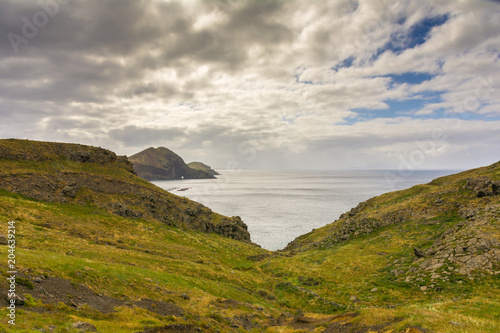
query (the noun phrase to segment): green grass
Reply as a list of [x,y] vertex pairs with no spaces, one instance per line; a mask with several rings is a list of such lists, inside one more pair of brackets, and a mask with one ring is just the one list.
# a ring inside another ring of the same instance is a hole
[[[86,285],[96,292],[112,297],[129,300],[137,300],[144,297],[168,302],[173,301],[188,311],[205,315],[210,308],[207,304],[219,298],[232,299],[270,308],[270,313],[274,312],[274,304],[254,291],[262,288],[268,280],[255,263],[246,257],[268,252],[253,245],[233,240],[214,234],[207,234],[170,227],[162,223],[128,219],[116,216],[96,207],[40,202],[1,191],[0,221],[16,220],[18,269],[35,268],[34,273],[60,277]],[[109,317],[96,325],[104,331],[103,327],[114,327],[111,331],[130,332],[145,326],[138,322],[117,330],[113,323],[119,318]],[[18,327],[42,327],[47,318],[42,314],[26,318],[19,314],[23,319]],[[157,287],[176,293],[189,293],[191,298],[188,302],[175,295],[157,293]],[[74,316],[61,316],[59,320],[73,322]],[[28,285],[29,280],[19,279],[20,283]],[[134,322],[135,315],[127,319]],[[2,270],[6,270],[5,264],[1,263]],[[6,224],[2,229],[3,234],[6,230]],[[73,254],[67,255],[70,250]]]
[[[470,191],[462,189],[467,177],[481,174],[500,180],[500,166],[483,168],[437,179],[429,184],[378,196],[366,202],[356,215],[376,222],[409,209],[407,218],[398,223],[381,227],[369,233],[351,237],[348,241],[336,243],[331,241],[332,235],[346,218],[300,237],[293,249],[273,253],[252,245],[213,234],[208,234],[173,226],[183,224],[175,219],[170,226],[151,218],[126,218],[118,216],[95,204],[95,200],[105,203],[127,199],[119,195],[79,192],[79,198],[92,194],[93,200],[58,203],[40,201],[0,189],[0,233],[6,234],[8,220],[16,220],[17,260],[18,270],[31,269],[31,276],[43,275],[64,278],[74,283],[86,285],[97,293],[128,301],[146,298],[173,303],[185,310],[184,317],[161,316],[140,308],[119,307],[112,314],[103,314],[87,306],[75,308],[62,304],[46,304],[26,295],[27,305],[19,309],[16,330],[7,325],[5,316],[0,319],[0,331],[31,332],[57,325],[57,332],[75,332],[71,325],[79,319],[93,324],[102,332],[137,332],[150,328],[176,323],[186,323],[199,327],[205,332],[244,332],[232,326],[241,315],[262,326],[252,332],[301,332],[288,326],[265,328],[270,317],[277,318],[283,313],[300,314],[323,320],[314,330],[321,333],[332,315],[355,311],[362,315],[347,320],[353,323],[367,326],[390,323],[387,329],[399,332],[410,326],[420,326],[435,332],[500,332],[500,275],[481,277],[473,280],[454,274],[449,275],[450,283],[434,282],[441,289],[422,292],[419,286],[430,284],[430,276],[422,276],[422,281],[406,281],[406,272],[415,266],[414,248],[428,249],[438,237],[465,220],[457,213],[460,204],[483,209],[477,217],[490,219],[476,228],[492,237],[500,238],[500,222],[486,215],[484,207],[489,204],[490,213],[499,207],[498,197],[478,198]],[[133,177],[123,168],[92,163],[77,163],[55,157],[48,152],[46,162],[0,160],[0,177],[18,173],[44,175],[72,172],[85,177],[97,176],[156,189],[152,184]],[[172,195],[173,206],[180,211],[195,206],[188,200]],[[219,214],[209,213],[212,222],[217,223],[224,218]],[[27,279],[19,279],[18,283],[29,288],[34,285]],[[13,142],[20,151],[30,142]],[[248,257],[265,255],[262,261],[252,261]],[[0,269],[6,272],[6,262],[0,260]],[[182,298],[180,294],[189,294],[189,300]],[[360,302],[352,302],[351,296],[356,296]],[[0,285],[6,286],[5,278]]]

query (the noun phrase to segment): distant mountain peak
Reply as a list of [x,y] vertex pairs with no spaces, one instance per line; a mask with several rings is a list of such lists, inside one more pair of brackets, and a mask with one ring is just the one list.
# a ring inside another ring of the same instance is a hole
[[202,169],[194,169],[189,167],[182,158],[171,150],[165,147],[159,147],[157,148],[151,147],[129,157],[129,159],[134,165],[135,172],[141,177],[147,180],[161,180],[184,179],[198,179],[215,178],[214,175]]

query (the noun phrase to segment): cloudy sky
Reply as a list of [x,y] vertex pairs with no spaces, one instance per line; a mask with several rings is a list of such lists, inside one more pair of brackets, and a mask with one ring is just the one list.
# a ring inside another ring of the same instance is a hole
[[155,0],[0,0],[0,137],[83,143],[108,148],[120,154],[130,155],[151,146],[165,146],[180,154],[187,161],[200,160],[218,168],[278,168],[295,169],[378,168],[463,169],[492,163],[500,159],[500,4],[494,1],[420,0],[243,1],[235,0],[177,1]]

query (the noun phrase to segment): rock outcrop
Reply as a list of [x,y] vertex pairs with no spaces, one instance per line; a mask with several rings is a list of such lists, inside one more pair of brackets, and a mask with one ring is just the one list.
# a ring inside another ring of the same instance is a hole
[[417,234],[420,226],[434,225],[436,231],[429,236],[422,236],[412,248],[411,254],[392,263],[391,272],[394,278],[422,287],[422,291],[439,289],[439,282],[447,282],[455,279],[480,277],[487,275],[500,275],[500,195],[500,184],[498,180],[500,165],[497,163],[490,167],[473,170],[435,180],[425,185],[418,185],[407,190],[389,193],[365,201],[341,216],[336,222],[298,238],[287,246],[287,250],[302,251],[317,248],[326,248],[353,240],[360,236],[369,235],[381,230],[393,226],[407,226],[396,230],[414,230]]
[[463,188],[473,191],[477,197],[492,196],[500,194],[500,181],[494,181],[488,178],[489,177],[484,177],[479,177],[471,178],[467,179],[466,183]]
[[440,280],[448,280],[447,275],[453,273],[464,276],[470,277],[474,271],[490,275],[500,275],[500,242],[498,238],[491,234],[482,231],[484,227],[488,227],[492,221],[497,221],[500,217],[500,205],[488,205],[481,213],[470,217],[445,232],[437,239],[433,243],[425,252],[415,258],[413,266],[407,273],[407,281],[418,280],[428,274],[433,281]]

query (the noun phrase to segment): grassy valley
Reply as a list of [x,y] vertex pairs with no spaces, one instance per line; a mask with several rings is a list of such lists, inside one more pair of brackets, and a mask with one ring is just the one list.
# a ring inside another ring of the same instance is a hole
[[[16,221],[17,292],[25,302],[17,308],[16,327],[9,326],[6,315],[0,321],[0,330],[8,332],[82,332],[78,322],[85,322],[102,332],[418,332],[498,332],[500,328],[500,198],[497,185],[500,180],[500,163],[438,179],[430,183],[372,198],[342,216],[338,221],[298,238],[281,251],[269,252],[252,243],[241,220],[220,215],[201,205],[162,190],[136,176],[126,160],[100,148],[16,140],[0,140],[0,234],[7,235],[7,221]],[[5,256],[0,265],[3,273],[7,271],[7,246],[0,245]],[[7,282],[4,278],[1,285],[2,294],[6,296]],[[8,302],[2,296],[3,308]]]

